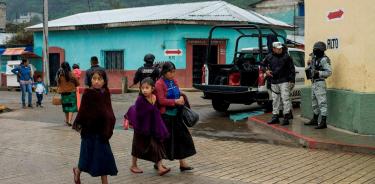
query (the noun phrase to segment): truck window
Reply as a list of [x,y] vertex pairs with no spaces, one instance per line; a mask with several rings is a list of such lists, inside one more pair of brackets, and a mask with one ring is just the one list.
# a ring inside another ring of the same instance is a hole
[[289,53],[293,60],[295,66],[298,67],[305,67],[304,56],[304,52],[298,51],[289,51]]

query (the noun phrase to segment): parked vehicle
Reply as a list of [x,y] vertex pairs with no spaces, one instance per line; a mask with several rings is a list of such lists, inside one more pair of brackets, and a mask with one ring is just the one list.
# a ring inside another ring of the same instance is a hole
[[[271,30],[275,37],[281,37],[285,43],[285,38],[277,34],[272,28],[262,27],[255,25],[221,25],[219,26],[214,26],[210,31],[206,62],[202,69],[203,75],[201,84],[193,84],[194,88],[201,90],[204,94],[203,98],[207,99],[211,99],[213,108],[217,111],[224,112],[229,108],[230,104],[242,104],[249,105],[255,102],[266,107],[268,109],[270,109],[272,102],[270,91],[267,87],[267,83],[265,79],[265,75],[259,65],[268,51],[267,47],[263,47],[262,38],[269,36],[262,33],[262,30],[267,29]],[[234,55],[232,64],[210,64],[209,60],[212,34],[216,28],[231,28],[236,30],[241,33],[236,42]],[[289,53],[293,59],[296,69],[296,86],[292,93],[293,102],[297,104],[300,102],[300,90],[304,83],[304,51],[299,49],[290,48]],[[254,38],[258,40],[258,48],[247,48],[239,49],[239,40],[243,38]],[[243,29],[249,30],[250,29],[256,30],[259,34],[244,34]]]

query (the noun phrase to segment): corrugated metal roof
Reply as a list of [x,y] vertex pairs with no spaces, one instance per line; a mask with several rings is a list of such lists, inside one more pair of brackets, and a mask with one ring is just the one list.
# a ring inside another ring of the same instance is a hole
[[[210,1],[208,2],[201,2],[191,3],[175,4],[151,6],[144,7],[130,8],[111,10],[81,13],[73,15],[50,21],[49,22],[49,28],[56,28],[80,26],[91,25],[115,24],[111,27],[121,26],[119,23],[144,22],[148,22],[152,21],[161,22],[165,20],[170,21],[182,21],[186,23],[198,21],[199,22],[205,21],[206,22],[228,22],[251,23],[276,26],[287,28],[291,28],[292,26],[280,21],[267,17],[261,15],[252,11],[248,11],[223,1]],[[43,24],[39,24],[26,28],[30,30],[40,30]]]

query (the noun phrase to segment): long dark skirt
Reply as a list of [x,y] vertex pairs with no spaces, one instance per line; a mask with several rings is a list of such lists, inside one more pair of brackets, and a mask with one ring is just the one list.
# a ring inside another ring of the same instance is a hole
[[167,158],[170,160],[178,159],[178,160],[186,158],[196,154],[196,152],[193,140],[191,135],[187,127],[186,127],[178,116],[171,116],[164,114],[162,116],[163,120],[165,123],[170,134],[170,137],[164,141],[164,144],[166,151]]
[[163,159],[167,158],[166,157],[165,149],[162,143],[156,140],[150,136],[145,136],[138,133],[134,133],[133,137],[132,152],[132,156],[137,157],[137,158],[149,161],[156,163]]
[[78,167],[81,171],[89,173],[90,175],[94,177],[108,175],[115,176],[118,172],[113,154],[108,140],[103,139],[100,135],[90,134],[81,135],[81,141],[80,156],[79,160]]

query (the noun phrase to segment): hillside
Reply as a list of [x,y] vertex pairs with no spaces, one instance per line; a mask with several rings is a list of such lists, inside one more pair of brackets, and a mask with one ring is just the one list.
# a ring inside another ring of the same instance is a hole
[[[87,12],[90,8],[91,11],[100,10],[121,8],[128,7],[134,7],[156,5],[165,4],[182,3],[191,2],[206,1],[210,0],[49,0],[49,14],[50,20],[82,12]],[[7,19],[12,20],[19,16],[28,12],[37,12],[42,13],[43,9],[42,7],[43,3],[43,0],[4,0],[7,4]],[[260,1],[258,0],[227,0],[225,1],[243,8],[246,8],[250,3]]]

